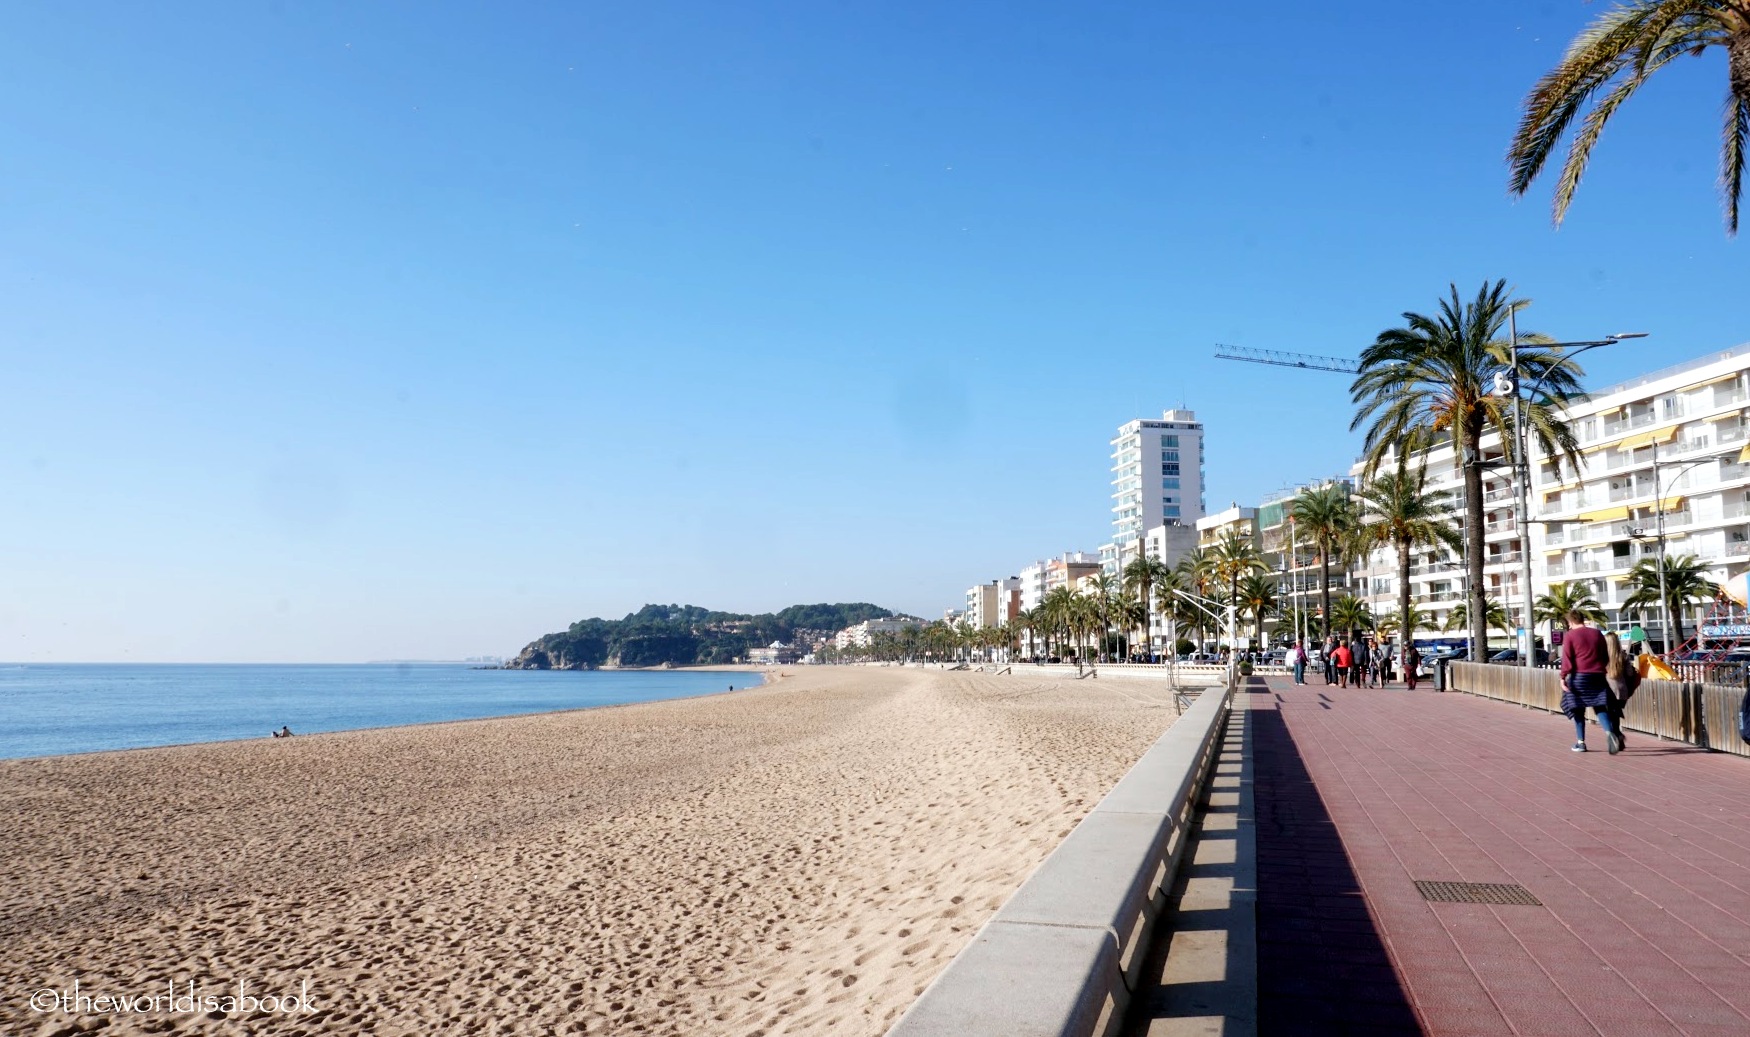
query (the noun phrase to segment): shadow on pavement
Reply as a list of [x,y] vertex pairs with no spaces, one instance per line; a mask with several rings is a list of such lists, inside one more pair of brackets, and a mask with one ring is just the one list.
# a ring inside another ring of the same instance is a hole
[[1258,874],[1257,920],[1259,987],[1259,1033],[1265,1037],[1311,1037],[1315,1035],[1409,1035],[1423,1032],[1372,920],[1343,844],[1280,713],[1268,707],[1252,711]]

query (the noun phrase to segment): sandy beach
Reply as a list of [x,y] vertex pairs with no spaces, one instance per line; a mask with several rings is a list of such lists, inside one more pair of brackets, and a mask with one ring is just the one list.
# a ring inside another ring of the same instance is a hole
[[[529,717],[0,763],[0,1033],[360,1034],[492,1033],[880,1035],[1046,854],[1174,719],[1169,696],[1149,682],[851,667],[790,668],[782,681],[729,695]],[[101,1015],[32,1010],[33,992],[70,990],[76,980],[83,994],[163,995],[169,982],[198,996],[307,994],[315,1010],[214,1017],[200,1010]]]

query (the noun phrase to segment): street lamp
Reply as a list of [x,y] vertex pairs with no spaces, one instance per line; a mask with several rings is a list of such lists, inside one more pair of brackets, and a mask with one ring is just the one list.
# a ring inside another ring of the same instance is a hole
[[1529,494],[1530,472],[1527,430],[1525,426],[1526,397],[1534,397],[1555,367],[1547,367],[1528,395],[1519,392],[1519,354],[1526,350],[1573,350],[1563,359],[1569,359],[1591,349],[1615,344],[1624,340],[1647,337],[1643,332],[1613,334],[1597,340],[1540,344],[1520,346],[1516,325],[1516,309],[1510,308],[1510,348],[1512,360],[1512,377],[1511,388],[1515,401],[1514,423],[1517,452],[1517,502],[1523,606],[1519,651],[1521,665],[1528,668],[1534,666],[1532,611],[1534,601],[1529,531],[1530,527]]
[[[1660,601],[1661,631],[1664,653],[1668,658],[1677,646],[1671,643],[1672,632],[1675,628],[1666,580],[1666,540],[1658,444],[1650,443],[1654,483],[1655,539],[1657,547],[1658,585]],[[1735,456],[1737,452],[1729,451],[1697,459],[1683,466],[1671,480],[1672,487],[1690,471],[1699,466]],[[1630,537],[1644,538],[1644,531],[1631,526]]]

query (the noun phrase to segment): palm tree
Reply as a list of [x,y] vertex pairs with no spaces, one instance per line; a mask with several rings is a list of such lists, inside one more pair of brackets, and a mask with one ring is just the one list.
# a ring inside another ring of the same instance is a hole
[[1237,602],[1241,615],[1250,614],[1253,620],[1258,643],[1262,647],[1264,642],[1262,625],[1266,614],[1275,610],[1278,604],[1278,598],[1276,584],[1264,576],[1254,573],[1246,576],[1239,582],[1237,589]]
[[[1149,610],[1140,599],[1133,595],[1126,593],[1113,600],[1111,608],[1113,619],[1117,621],[1117,629],[1126,632],[1140,628],[1144,630],[1146,635]],[[1115,634],[1112,640],[1114,658],[1124,658],[1134,653],[1135,643],[1126,643],[1127,652],[1118,653],[1118,638]]]
[[1331,618],[1335,627],[1346,632],[1348,638],[1353,641],[1356,631],[1373,628],[1374,618],[1367,603],[1358,597],[1346,594],[1334,603]]
[[[1511,314],[1528,303],[1508,298],[1504,280],[1484,284],[1474,301],[1462,303],[1454,284],[1435,317],[1405,312],[1406,326],[1381,332],[1360,358],[1360,371],[1350,389],[1357,411],[1350,430],[1366,425],[1364,453],[1367,472],[1375,472],[1386,459],[1419,454],[1449,438],[1463,463],[1467,580],[1473,644],[1486,644],[1484,598],[1484,513],[1479,444],[1485,429],[1495,429],[1503,443],[1512,442],[1512,398],[1492,395],[1493,374],[1513,361],[1513,345],[1500,336]],[[1579,367],[1556,351],[1520,349],[1518,360],[1521,376],[1539,387],[1535,398],[1524,401],[1528,430],[1534,433],[1544,455],[1577,464],[1579,446],[1563,415],[1565,402],[1578,391]],[[1538,335],[1521,335],[1521,341],[1547,341]]]
[[1401,636],[1406,645],[1412,640],[1415,632],[1422,629],[1434,629],[1431,614],[1412,604],[1407,613],[1410,618],[1406,628],[1400,617],[1406,614],[1400,611],[1376,617],[1375,628],[1382,633],[1395,633]]
[[[1215,570],[1215,560],[1211,551],[1199,547],[1180,560],[1178,571],[1185,591],[1205,599],[1212,599],[1218,580]],[[1190,624],[1197,632],[1198,650],[1202,650],[1206,629],[1207,617],[1200,609],[1192,609],[1193,618]]]
[[1722,138],[1720,183],[1729,234],[1736,234],[1750,125],[1750,4],[1740,0],[1629,0],[1599,14],[1569,46],[1561,62],[1538,81],[1522,103],[1521,121],[1508,151],[1511,193],[1523,196],[1581,110],[1601,89],[1611,88],[1588,112],[1573,139],[1554,195],[1553,219],[1560,226],[1601,132],[1618,107],[1657,71],[1683,55],[1699,56],[1716,45],[1726,50],[1728,79]]
[[[1719,586],[1706,575],[1707,569],[1694,554],[1664,558],[1664,585],[1666,606],[1670,609],[1673,629],[1665,648],[1666,652],[1672,651],[1685,642],[1683,615],[1685,604],[1713,601],[1720,592]],[[1648,607],[1659,608],[1660,597],[1659,558],[1643,558],[1628,572],[1626,583],[1635,590],[1623,603],[1625,609],[1641,611]]]
[[1031,652],[1034,638],[1040,632],[1043,626],[1043,618],[1038,607],[1032,609],[1022,609],[1018,611],[1011,621],[1017,639],[1024,636]]
[[1607,621],[1606,613],[1583,581],[1553,582],[1546,593],[1537,597],[1534,602],[1533,622],[1546,621],[1550,623],[1553,643],[1553,632],[1564,623],[1569,612],[1573,611],[1581,613],[1587,619],[1602,624]]
[[[1477,640],[1473,632],[1472,642],[1486,659],[1487,653],[1486,629],[1499,629],[1505,634],[1511,634],[1512,630],[1506,609],[1498,599],[1488,595],[1484,600],[1481,613],[1483,637]],[[1452,609],[1446,622],[1446,630],[1451,631],[1468,627],[1469,610],[1466,604],[1462,603]]]
[[[1446,490],[1427,490],[1425,468],[1419,466],[1411,471],[1400,454],[1398,469],[1377,478],[1357,494],[1361,506],[1360,523],[1356,534],[1357,554],[1364,556],[1374,547],[1395,546],[1398,566],[1398,615],[1410,615],[1412,610],[1410,581],[1412,548],[1443,548],[1462,552],[1462,540],[1448,516],[1446,505],[1450,495]],[[1413,630],[1404,635],[1405,643],[1413,634]]]
[[[1265,571],[1265,564],[1261,554],[1251,538],[1229,529],[1210,550],[1214,575],[1226,592],[1226,603],[1231,604],[1239,613],[1244,607],[1239,592],[1240,581],[1245,577]],[[1237,650],[1237,644],[1229,647]]]
[[1123,585],[1126,590],[1136,595],[1143,607],[1143,617],[1141,621],[1142,642],[1145,654],[1151,653],[1152,608],[1154,597],[1152,592],[1154,585],[1172,578],[1172,571],[1162,560],[1148,557],[1144,554],[1123,569]]
[[1065,586],[1059,586],[1047,592],[1039,607],[1043,614],[1042,621],[1047,658],[1052,655],[1051,649],[1054,638],[1060,650],[1057,654],[1061,657],[1063,644],[1067,639],[1072,623],[1071,612],[1079,596]]
[[1330,562],[1350,541],[1356,522],[1355,508],[1345,485],[1330,483],[1301,494],[1294,499],[1290,511],[1299,531],[1310,537],[1319,554],[1322,628],[1321,637],[1328,638],[1333,630],[1330,585]]

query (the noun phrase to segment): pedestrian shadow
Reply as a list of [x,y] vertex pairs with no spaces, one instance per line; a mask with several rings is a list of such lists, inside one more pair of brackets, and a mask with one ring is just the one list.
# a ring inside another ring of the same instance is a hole
[[1257,901],[1259,1033],[1263,1037],[1309,1037],[1344,1034],[1409,1035],[1423,1032],[1372,919],[1343,843],[1280,713],[1258,709],[1249,716],[1253,727],[1258,896]]

